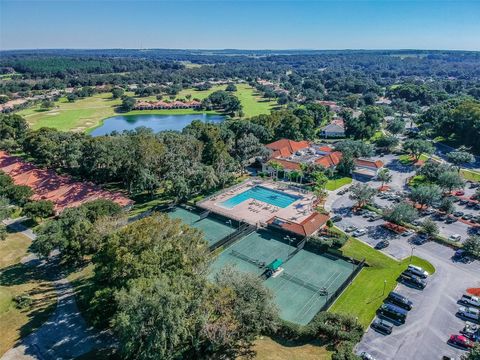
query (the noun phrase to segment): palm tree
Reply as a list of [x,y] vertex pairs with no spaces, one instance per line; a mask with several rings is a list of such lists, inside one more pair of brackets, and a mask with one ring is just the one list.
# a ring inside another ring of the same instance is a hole
[[379,171],[376,178],[382,182],[381,188],[383,189],[385,183],[389,183],[392,179],[392,176],[389,170],[390,169],[384,168]]
[[284,169],[284,167],[279,163],[273,161],[269,163],[270,167],[274,170],[275,174],[275,179],[278,180],[278,173]]

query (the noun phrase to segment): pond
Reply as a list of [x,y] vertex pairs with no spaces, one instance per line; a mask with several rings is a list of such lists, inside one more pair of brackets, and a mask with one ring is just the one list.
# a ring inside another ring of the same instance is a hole
[[109,134],[114,131],[121,132],[125,130],[133,130],[138,127],[146,127],[151,129],[155,132],[170,130],[175,130],[180,131],[194,120],[199,120],[203,122],[218,123],[222,122],[226,118],[222,115],[215,115],[199,113],[200,114],[172,115],[149,114],[133,115],[128,115],[116,116],[105,119],[102,125],[96,128],[89,133],[93,136],[100,136]]

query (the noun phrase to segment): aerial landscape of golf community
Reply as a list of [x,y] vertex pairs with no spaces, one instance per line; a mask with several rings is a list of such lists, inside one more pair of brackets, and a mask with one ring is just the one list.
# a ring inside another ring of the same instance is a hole
[[77,2],[0,0],[0,360],[106,359],[173,360],[185,359],[334,360],[480,360],[480,36],[480,4],[474,0],[393,2],[387,0],[347,1],[167,1]]

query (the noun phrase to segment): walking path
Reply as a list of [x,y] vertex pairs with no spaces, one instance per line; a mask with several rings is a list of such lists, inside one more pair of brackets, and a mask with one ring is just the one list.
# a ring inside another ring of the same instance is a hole
[[[99,333],[94,329],[88,326],[82,317],[75,300],[74,290],[69,281],[64,276],[61,272],[53,283],[55,287],[57,296],[57,306],[55,310],[48,320],[39,329],[22,339],[11,349],[6,352],[1,358],[1,360],[8,360],[39,359],[43,360],[58,359],[71,359],[91,351],[96,348],[102,347],[109,341],[106,333]],[[33,240],[35,236],[32,231],[24,227],[18,220],[12,221],[5,221],[10,227],[24,234]],[[42,264],[38,265],[38,259],[30,255],[21,260],[34,266],[50,266],[55,267],[55,265]]]

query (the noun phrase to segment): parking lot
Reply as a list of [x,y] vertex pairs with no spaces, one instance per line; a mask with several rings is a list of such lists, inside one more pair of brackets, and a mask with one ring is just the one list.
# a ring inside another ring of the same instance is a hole
[[[383,220],[370,221],[365,217],[356,215],[350,210],[354,202],[346,195],[337,197],[329,204],[333,213],[342,215],[342,220],[335,224],[343,230],[350,226],[367,229],[367,233],[358,238],[372,246],[385,239],[389,240],[389,246],[381,251],[397,259],[403,259],[413,254],[429,261],[436,267],[436,273],[428,279],[428,285],[423,291],[414,289],[401,284],[397,286],[397,291],[414,302],[414,307],[410,312],[404,325],[395,326],[391,335],[385,336],[369,329],[357,347],[359,353],[365,351],[371,354],[378,359],[440,359],[444,356],[450,356],[458,360],[464,352],[447,344],[448,337],[453,334],[458,334],[464,325],[464,321],[454,316],[459,306],[456,302],[468,287],[480,287],[480,262],[476,261],[470,264],[456,263],[452,261],[453,250],[445,246],[432,242],[417,246],[412,244],[415,234],[406,237],[393,233],[382,226]],[[466,237],[469,226],[458,221],[452,224],[440,224],[444,234],[453,233],[462,233]]]
[[[408,314],[406,324],[399,326],[395,326],[391,335],[384,336],[370,329],[366,333],[357,347],[358,352],[366,351],[379,359],[440,359],[444,356],[449,356],[457,360],[465,352],[446,344],[450,334],[458,334],[466,322],[455,316],[458,306],[457,301],[468,287],[480,286],[480,263],[476,261],[470,264],[456,263],[452,262],[451,258],[453,250],[435,243],[428,243],[416,250],[415,254],[431,262],[436,267],[436,273],[427,280],[428,284],[423,291],[410,288],[402,284],[398,285],[396,291],[413,301],[414,307]],[[408,252],[408,243],[401,239],[399,243]]]

